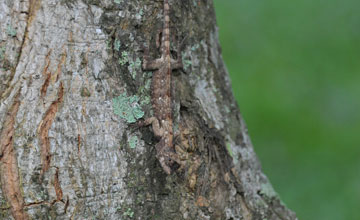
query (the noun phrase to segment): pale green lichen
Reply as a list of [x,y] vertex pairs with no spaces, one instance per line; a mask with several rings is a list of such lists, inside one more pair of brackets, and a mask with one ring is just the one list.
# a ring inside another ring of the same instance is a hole
[[141,62],[139,58],[136,58],[135,62],[131,60],[129,62],[129,67],[130,73],[133,79],[137,78],[136,77],[137,69],[138,71],[141,67]]
[[147,80],[145,83],[145,89],[149,90],[151,86],[151,80]]
[[193,4],[195,8],[197,6],[197,2],[194,0],[193,0]]
[[151,99],[149,96],[143,96],[141,101],[140,104],[142,105],[146,105],[150,103]]
[[228,141],[226,144],[226,148],[229,154],[233,159],[234,155],[231,148],[231,145]]
[[151,84],[151,79],[146,79],[147,77],[151,77],[151,75],[147,73],[149,72],[144,72],[143,75],[143,85],[139,87],[138,92],[139,95],[140,93],[140,105],[143,106],[148,105],[151,101],[151,97],[149,96],[149,92]]
[[109,40],[106,40],[106,47],[107,49],[111,49],[111,40],[107,39]]
[[129,53],[127,51],[123,51],[121,54],[121,57],[119,59],[119,63],[120,65],[124,65],[128,63],[129,63],[129,67],[128,68],[133,79],[135,79],[138,71],[141,71],[141,60],[138,58],[135,59],[135,61],[129,58]]
[[115,3],[119,4],[124,0],[114,0]]
[[15,37],[17,33],[17,31],[10,25],[8,25],[7,28],[7,34],[12,37]]
[[115,98],[113,98],[113,107],[114,113],[124,119],[129,123],[133,123],[144,116],[144,113],[138,103],[139,101],[139,97],[135,95],[133,96],[127,96],[126,92]]
[[132,208],[129,208],[126,210],[127,211],[122,214],[125,216],[127,216],[131,218],[134,216],[134,212],[130,209]]
[[188,69],[188,67],[192,65],[192,61],[188,59],[186,59],[186,54],[184,51],[182,54],[182,60],[184,68],[184,69]]
[[136,147],[138,144],[139,140],[137,136],[132,136],[129,140],[128,142],[131,149],[137,148]]
[[117,51],[121,50],[120,49],[121,44],[120,40],[116,39],[115,38],[114,45],[114,49]]
[[231,142],[227,141],[226,144],[226,148],[229,154],[232,158],[233,159],[233,163],[236,164],[239,162],[238,157],[238,156],[239,155],[235,154],[234,153],[231,146]]
[[261,189],[260,194],[264,195],[269,198],[278,198],[278,194],[275,191],[270,183],[264,183],[266,184],[261,184]]
[[124,65],[129,62],[128,53],[127,51],[123,51],[121,55],[121,58],[119,60],[119,64]]
[[229,114],[231,111],[229,107],[228,106],[224,106],[224,109],[227,114]]
[[4,46],[0,48],[0,59],[1,61],[4,57],[4,56],[6,50],[5,46]]
[[218,91],[218,89],[214,86],[213,85],[212,89],[214,93],[217,93]]
[[200,46],[200,44],[196,44],[192,46],[191,49],[193,51],[197,50]]
[[143,9],[139,9],[141,10],[136,14],[137,19],[138,17],[140,20],[143,15],[144,14]]

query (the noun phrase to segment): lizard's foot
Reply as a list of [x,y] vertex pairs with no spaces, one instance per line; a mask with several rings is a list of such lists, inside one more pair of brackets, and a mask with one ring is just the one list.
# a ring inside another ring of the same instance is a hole
[[158,157],[158,159],[164,171],[169,175],[171,174],[171,169],[169,165],[167,164],[169,164],[169,160],[163,156],[159,156],[161,157]]
[[172,152],[168,152],[160,155],[157,155],[157,157],[164,171],[169,175],[170,175],[172,170],[176,170],[180,169],[181,170],[185,165],[184,161],[181,161],[179,157],[176,153]]
[[161,138],[164,134],[164,130],[160,125],[160,124],[159,120],[155,117],[151,117],[144,120],[139,121],[136,123],[135,123],[134,127],[138,127],[137,128],[146,126],[151,125],[152,125],[153,132],[154,134],[157,138]]

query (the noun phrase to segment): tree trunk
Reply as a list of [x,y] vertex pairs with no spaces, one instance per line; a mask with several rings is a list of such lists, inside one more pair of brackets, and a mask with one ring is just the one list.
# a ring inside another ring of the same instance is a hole
[[[157,160],[154,147],[157,142],[150,127],[138,127],[135,123],[151,116],[153,112],[150,101],[152,73],[141,71],[144,48],[150,48],[150,57],[159,56],[156,37],[163,24],[162,1],[132,0],[1,0],[0,5],[0,78],[0,125],[0,170],[1,174],[0,219],[237,219],[285,219],[296,219],[296,215],[285,207],[262,172],[247,133],[246,127],[233,97],[228,74],[222,60],[213,4],[210,0],[196,1],[184,0],[170,1],[171,39],[174,58],[181,55],[185,71],[174,71],[172,78],[173,111],[176,153],[185,164],[175,167],[171,176],[165,173]],[[181,54],[177,54],[176,42],[181,42]]]

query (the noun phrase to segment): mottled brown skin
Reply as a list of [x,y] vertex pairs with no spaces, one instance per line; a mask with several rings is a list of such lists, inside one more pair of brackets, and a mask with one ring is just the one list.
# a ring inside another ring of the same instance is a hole
[[178,52],[178,60],[171,59],[170,48],[170,30],[169,25],[170,21],[169,12],[169,5],[168,0],[164,0],[164,26],[162,31],[161,48],[161,57],[150,62],[146,54],[144,57],[142,68],[147,71],[154,71],[151,88],[152,92],[151,101],[154,112],[154,116],[145,120],[146,125],[152,124],[154,135],[161,140],[156,145],[157,157],[162,167],[167,174],[171,174],[171,169],[170,167],[173,163],[178,161],[173,144],[173,123],[171,101],[171,80],[172,70],[182,68],[182,63],[180,54]]

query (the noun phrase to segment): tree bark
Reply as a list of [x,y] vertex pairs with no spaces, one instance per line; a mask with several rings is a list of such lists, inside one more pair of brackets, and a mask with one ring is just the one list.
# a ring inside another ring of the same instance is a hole
[[[151,72],[141,71],[141,65],[144,49],[149,47],[151,56],[155,57],[160,54],[156,44],[156,37],[163,24],[162,1],[134,0],[4,0],[0,2],[0,100],[0,175],[1,181],[0,204],[0,219],[230,219],[278,219],[289,220],[297,219],[294,213],[283,205],[266,177],[262,172],[231,90],[230,80],[221,56],[213,4],[211,0],[195,1],[170,1],[170,10],[173,56],[181,56],[184,64],[184,71],[173,71],[173,109],[176,152],[185,163],[170,175],[165,174],[156,158],[154,146],[157,142],[150,127],[135,127],[136,122],[152,115],[150,100],[151,88]],[[177,46],[176,42],[181,42],[182,54],[176,54]]]

